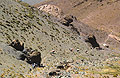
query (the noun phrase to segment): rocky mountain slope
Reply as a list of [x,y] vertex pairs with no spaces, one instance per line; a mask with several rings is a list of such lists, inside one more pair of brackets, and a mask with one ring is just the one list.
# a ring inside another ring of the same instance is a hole
[[[117,77],[119,78],[120,70],[119,62],[120,60],[119,55],[119,51],[115,50],[111,50],[110,48],[104,47],[100,45],[101,49],[96,49],[100,47],[95,48],[91,46],[91,43],[89,43],[89,39],[92,39],[96,43],[96,39],[92,36],[88,37],[88,42],[85,42],[85,38],[79,30],[75,30],[78,25],[83,28],[88,26],[89,28],[89,26],[77,21],[77,20],[71,23],[69,27],[59,22],[59,20],[51,15],[37,9],[25,3],[20,1],[4,0],[0,0],[0,71],[0,77],[3,78],[14,78],[18,77],[23,78],[71,78],[79,78],[100,77],[107,77],[109,76],[110,78]],[[30,48],[33,50],[38,51],[41,53],[41,57],[42,59],[41,63],[41,67],[38,67],[34,68],[32,64],[27,63],[25,59],[24,61],[18,59],[23,52],[24,51],[19,51],[13,47],[9,46],[9,44],[15,39],[17,39],[24,43],[24,47],[25,49]],[[85,32],[85,29],[81,31]]]
[[[62,12],[62,15],[58,12],[61,16],[61,17],[67,15],[71,15],[75,16],[78,20],[79,21],[80,21],[89,26],[94,30],[94,29],[97,30],[104,31],[108,33],[108,35],[104,34],[106,35],[100,33],[96,35],[97,34],[94,34],[96,37],[99,42],[100,40],[100,43],[105,43],[111,45],[112,45],[113,48],[119,48],[120,42],[119,44],[119,39],[115,40],[117,39],[108,36],[109,35],[113,35],[119,38],[120,37],[119,34],[120,31],[119,26],[119,21],[120,21],[119,19],[120,15],[119,13],[120,9],[119,11],[120,1],[118,0],[48,0],[39,4],[33,5],[36,7],[43,6],[47,4],[48,5],[52,5],[52,6],[54,5],[59,8]],[[104,39],[99,38],[101,35]],[[91,33],[88,31],[87,31],[87,32]],[[78,27],[80,27],[79,25]],[[107,38],[109,37],[109,39]]]

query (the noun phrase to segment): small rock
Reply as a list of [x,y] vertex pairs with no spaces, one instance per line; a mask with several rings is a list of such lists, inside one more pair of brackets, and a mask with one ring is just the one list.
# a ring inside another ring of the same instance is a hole
[[77,52],[79,52],[79,49],[77,49]]
[[103,46],[107,48],[109,48],[109,46],[108,45],[104,43]]
[[73,51],[73,48],[69,48],[70,51]]
[[56,76],[60,75],[60,71],[58,70],[53,71],[49,72],[49,76]]
[[80,60],[83,62],[84,62],[84,60]]
[[57,69],[64,69],[64,66],[63,65],[59,65],[58,67],[57,65]]

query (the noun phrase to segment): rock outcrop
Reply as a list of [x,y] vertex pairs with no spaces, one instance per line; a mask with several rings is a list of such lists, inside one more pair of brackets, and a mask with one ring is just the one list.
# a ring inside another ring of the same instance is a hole
[[72,15],[66,15],[66,16],[62,18],[60,22],[64,25],[66,26],[70,26],[71,23],[75,20],[77,20],[76,17],[75,17]]
[[36,51],[32,52],[34,53],[29,54],[29,56],[27,56],[27,62],[31,64],[36,63],[39,67],[42,59],[41,58],[41,53]]
[[20,42],[17,38],[16,40],[13,40],[11,44],[10,42],[10,46],[11,46],[17,50],[22,51],[24,50],[24,43]]
[[86,37],[85,42],[89,43],[92,48],[96,48],[96,47],[100,48],[100,46],[96,40],[95,36],[92,34],[90,34]]
[[52,14],[52,15],[60,18],[62,13],[61,9],[58,7],[54,5],[48,4],[44,4],[46,5],[42,5],[36,8],[40,9],[38,10],[44,11],[50,14]]

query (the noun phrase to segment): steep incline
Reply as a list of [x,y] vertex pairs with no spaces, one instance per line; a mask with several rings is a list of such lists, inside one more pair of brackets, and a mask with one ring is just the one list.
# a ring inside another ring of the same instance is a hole
[[[120,37],[120,30],[119,25],[120,27],[119,21],[120,21],[119,17],[120,19],[120,13],[119,15],[120,9],[120,1],[118,0],[53,0],[55,1],[51,0],[49,0],[44,2],[43,2],[39,4],[33,5],[36,7],[40,6],[41,5],[47,4],[50,5],[54,5],[60,8],[63,13],[62,13],[61,17],[65,15],[70,15],[68,14],[75,16],[76,16],[77,19],[83,23],[89,26],[90,26],[90,28],[94,30],[95,29],[99,31],[104,31],[108,33],[109,34],[111,34],[112,31],[112,35],[114,35],[118,37]],[[119,48],[120,42],[112,38],[109,38],[106,42],[107,44],[114,45],[113,47],[116,48],[116,47]],[[98,40],[99,41],[103,43],[104,43],[104,42],[108,36],[108,34],[107,36],[105,32],[105,35],[100,33],[98,33],[98,35],[95,34]],[[100,38],[98,37],[103,37],[104,39],[104,40]],[[94,31],[93,32],[94,34]]]
[[[44,78],[51,77],[55,76],[56,78],[61,77],[75,77],[72,75],[78,75],[78,77],[82,77],[87,74],[92,72],[97,73],[108,73],[113,75],[116,74],[120,74],[118,70],[115,68],[118,61],[119,64],[119,54],[117,51],[111,50],[107,48],[101,49],[103,50],[91,49],[84,41],[82,36],[81,36],[76,32],[72,30],[68,27],[63,25],[57,21],[56,22],[57,19],[53,17],[49,14],[39,11],[35,8],[30,6],[27,4],[20,1],[16,2],[11,0],[0,0],[0,54],[0,76],[3,77],[15,77],[36,78],[34,77],[40,78]],[[21,62],[20,60],[16,60],[15,57],[12,56],[6,53],[17,52],[19,52],[7,45],[7,44],[11,43],[13,39],[18,39],[24,43],[26,48],[32,48],[33,50],[37,49],[40,53],[41,51],[42,59],[42,64],[46,67],[36,68],[31,71],[29,71],[30,66],[25,62]],[[116,70],[114,72],[104,71],[104,69],[108,70],[112,69]],[[80,23],[77,23],[80,25],[84,27],[84,24]],[[3,45],[4,43],[7,43],[4,48]],[[111,62],[115,62],[111,67]],[[16,68],[13,64],[13,62],[16,66]],[[97,72],[98,70],[102,72]],[[115,60],[118,60],[117,63]],[[118,69],[119,69],[120,68],[118,65]],[[24,72],[23,68],[24,69],[26,70]],[[11,66],[11,64],[12,65],[12,69]],[[111,61],[110,63],[108,62]],[[103,67],[106,66],[108,67]]]

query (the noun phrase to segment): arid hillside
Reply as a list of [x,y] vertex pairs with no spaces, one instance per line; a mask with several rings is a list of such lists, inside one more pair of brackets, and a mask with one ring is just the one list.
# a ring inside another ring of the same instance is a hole
[[[0,78],[95,78],[99,77],[108,78],[120,78],[120,55],[119,50],[113,49],[110,45],[104,44],[103,45],[102,40],[106,40],[108,36],[109,37],[118,40],[120,38],[112,34],[108,34],[111,32],[107,32],[104,30],[99,30],[95,28],[77,20],[76,16],[70,15],[69,14],[64,16],[64,17],[57,18],[50,14],[51,10],[47,13],[25,3],[19,0],[0,0]],[[55,12],[55,13],[60,10],[58,9],[53,4],[52,8]],[[48,6],[43,7],[42,8],[46,11],[46,7],[49,9],[52,7],[47,5]],[[65,14],[62,11],[61,14]]]
[[[79,21],[89,26],[94,30],[94,29],[107,32],[108,34],[108,35],[100,34],[96,34],[94,35],[98,38],[96,39],[102,43],[107,43],[112,45],[116,45],[118,48],[120,44],[119,45],[120,29],[120,22],[119,24],[120,18],[119,20],[120,16],[120,13],[119,15],[120,9],[120,1],[118,0],[49,0],[44,2],[43,2],[39,4],[33,5],[36,7],[43,6],[45,4],[50,5],[54,5],[60,8],[58,9],[61,9],[62,13],[61,12],[61,17],[64,16],[68,15],[72,15],[76,17],[78,20]],[[113,35],[115,36],[113,37],[109,37],[109,35]],[[101,37],[102,36],[105,38],[103,39],[97,37]],[[87,32],[91,33],[92,32],[86,31]],[[90,29],[85,29],[88,30]],[[79,25],[78,27],[80,27]],[[115,43],[117,44],[114,44]]]
[[[101,2],[98,0],[57,0],[51,1],[53,0],[48,0],[48,3],[47,1],[42,3],[40,3],[40,5],[47,4],[52,4],[57,6],[62,10],[65,15],[68,14],[70,14],[76,16],[78,20],[79,20],[90,26],[101,27],[107,27],[111,29],[108,31],[113,30],[115,32],[116,32],[120,31],[116,29],[120,28],[117,26],[119,26],[118,20],[119,22],[119,15],[120,17],[119,12],[120,11],[119,8],[120,4],[119,0],[101,0]],[[39,6],[39,4],[38,4],[34,6]],[[118,28],[115,28],[116,27],[114,26],[118,27]],[[113,28],[111,27],[115,27]]]

